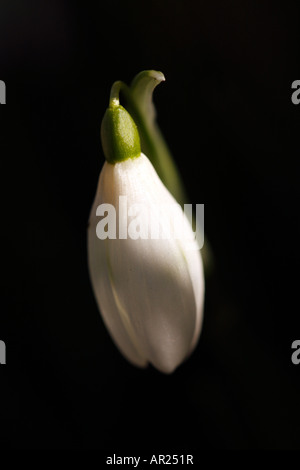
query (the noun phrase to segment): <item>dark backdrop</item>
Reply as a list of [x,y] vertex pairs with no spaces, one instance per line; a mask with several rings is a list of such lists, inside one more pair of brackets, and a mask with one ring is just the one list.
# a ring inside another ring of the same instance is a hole
[[[0,338],[7,346],[7,365],[0,368],[1,445],[10,448],[97,448],[123,455],[126,449],[172,452],[226,448],[300,448],[300,367],[291,363],[291,342],[300,338],[299,303],[299,212],[298,208],[300,108],[291,103],[291,83],[299,78],[299,8],[295,2],[241,0],[177,1],[112,1],[81,4],[59,0],[18,2],[2,1],[0,7],[0,79],[7,83],[7,105],[1,107],[1,288]],[[162,70],[167,80],[154,91],[159,123],[183,176],[192,203],[205,203],[205,229],[214,254],[214,269],[206,284],[205,320],[199,345],[192,357],[171,376],[165,376],[151,368],[142,372],[128,364],[113,345],[98,313],[88,276],[86,249],[86,225],[103,159],[99,131],[112,83],[119,78],[129,83],[135,74],[144,69]]]

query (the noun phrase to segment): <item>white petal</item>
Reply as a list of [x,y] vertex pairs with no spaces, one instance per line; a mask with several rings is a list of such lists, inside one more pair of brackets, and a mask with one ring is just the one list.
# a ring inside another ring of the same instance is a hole
[[[199,252],[193,252],[193,259],[185,253],[183,245],[179,240],[109,240],[108,246],[110,263],[113,268],[114,283],[121,303],[128,314],[144,355],[155,367],[163,372],[172,372],[189,353],[195,334],[197,319],[197,308],[194,288],[201,272],[200,257]],[[135,160],[130,160],[114,165],[106,165],[104,169],[106,186],[104,192],[106,201],[118,207],[118,195],[126,195],[128,199],[128,205],[135,203],[143,203],[156,210],[161,205],[174,204],[175,200],[162,184],[147,157],[143,155]],[[170,212],[165,212],[164,219],[166,223],[170,217]],[[196,280],[193,284],[191,276]]]
[[199,338],[202,326],[203,320],[203,306],[205,286],[204,279],[203,265],[201,256],[199,251],[192,251],[190,250],[185,253],[188,264],[188,267],[193,286],[196,304],[196,318],[195,329],[192,341],[190,348],[190,354],[196,346]]
[[[184,241],[182,244],[182,248],[184,251],[193,287],[196,304],[196,321],[194,334],[190,348],[189,354],[193,351],[197,344],[200,334],[203,321],[203,311],[204,295],[205,287],[203,265],[199,247],[196,240],[193,242],[194,248],[189,245],[189,249],[185,249]],[[186,227],[186,231],[190,229],[190,224],[186,217],[184,223]]]
[[107,240],[99,240],[96,235],[96,226],[98,222],[98,217],[96,220],[96,208],[103,202],[102,197],[103,187],[103,171],[101,173],[95,200],[92,208],[89,222],[88,237],[88,260],[90,276],[92,283],[94,294],[101,311],[104,322],[114,341],[125,357],[136,366],[143,367],[147,366],[147,360],[139,352],[134,340],[130,339],[127,327],[126,329],[126,319],[121,316],[117,298],[111,282],[109,268],[107,261],[106,246]]

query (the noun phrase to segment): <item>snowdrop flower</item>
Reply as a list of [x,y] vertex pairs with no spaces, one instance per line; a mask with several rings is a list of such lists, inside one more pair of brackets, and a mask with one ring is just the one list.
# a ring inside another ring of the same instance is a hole
[[[148,158],[141,151],[138,130],[131,116],[119,103],[114,93],[103,120],[101,129],[102,143],[106,161],[101,171],[95,198],[91,211],[88,232],[88,259],[90,276],[95,297],[105,324],[114,342],[128,361],[137,366],[144,367],[149,363],[163,373],[172,373],[190,354],[196,345],[201,329],[204,292],[204,281],[201,254],[194,240],[195,250],[187,249],[185,238],[153,239],[140,237],[136,239],[119,235],[128,222],[128,214],[121,210],[119,206],[120,196],[127,197],[128,206],[143,204],[152,214],[160,206],[163,217],[159,219],[162,226],[174,223],[167,208],[176,202],[159,178]],[[97,227],[100,220],[98,207],[108,208],[107,203],[116,209],[116,236],[111,238],[103,236],[101,240],[97,235]],[[179,206],[178,215],[192,238],[192,229]]]

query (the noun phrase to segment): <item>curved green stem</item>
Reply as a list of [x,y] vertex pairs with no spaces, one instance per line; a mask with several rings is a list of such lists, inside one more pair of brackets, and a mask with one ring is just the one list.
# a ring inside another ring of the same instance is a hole
[[122,87],[124,85],[122,81],[117,81],[113,83],[110,94],[109,107],[112,108],[120,105],[119,95]]

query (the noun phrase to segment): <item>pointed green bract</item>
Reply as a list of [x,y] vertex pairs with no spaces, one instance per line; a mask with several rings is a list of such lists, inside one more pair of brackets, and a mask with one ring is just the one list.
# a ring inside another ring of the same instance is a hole
[[156,113],[152,98],[154,90],[160,83],[165,81],[164,73],[152,70],[147,71],[143,71],[136,75],[131,84],[131,92],[141,112],[146,119],[149,124],[154,122],[156,115]]

